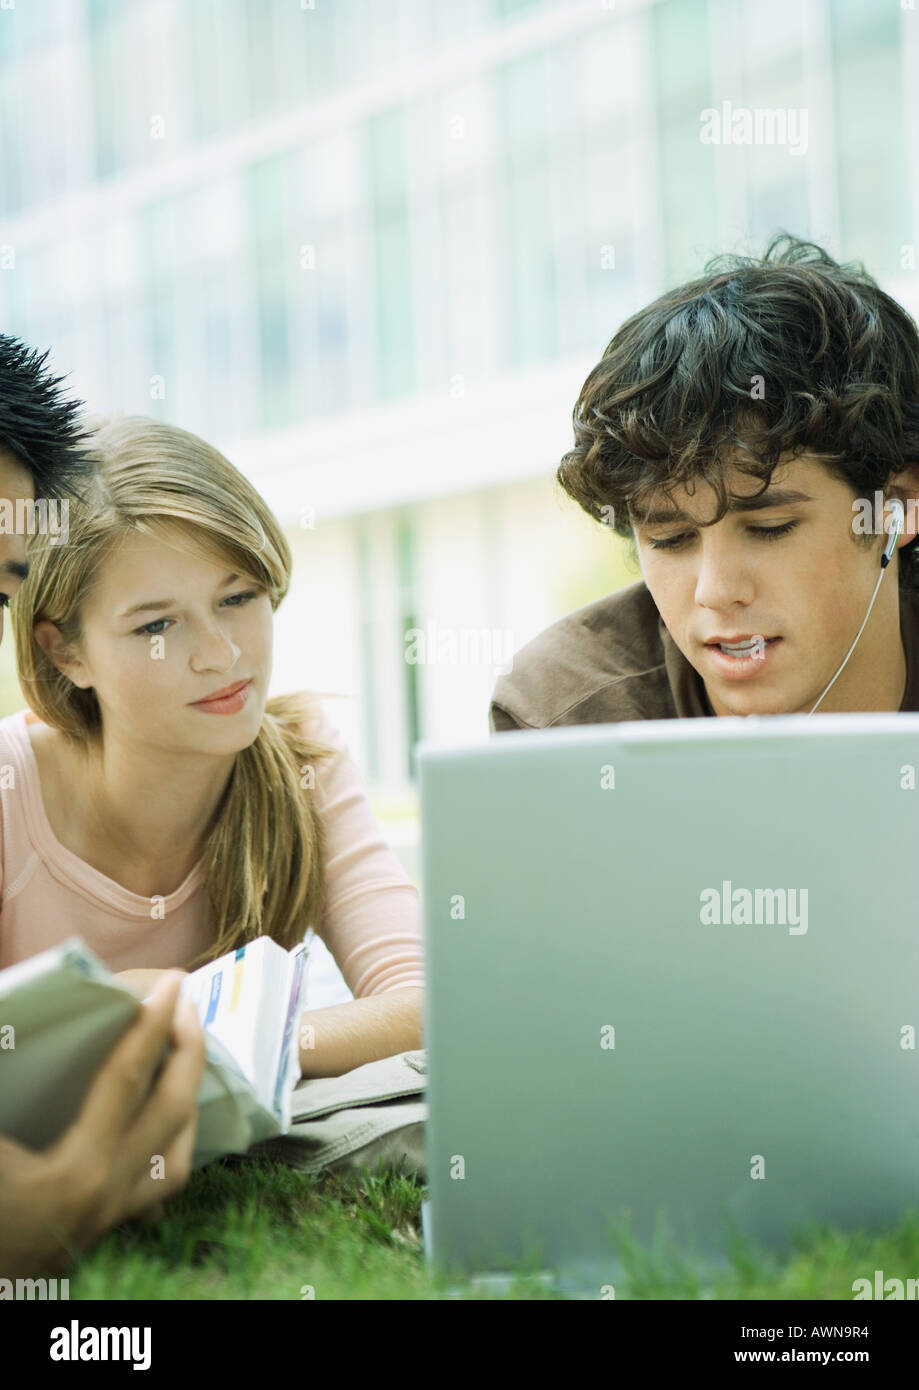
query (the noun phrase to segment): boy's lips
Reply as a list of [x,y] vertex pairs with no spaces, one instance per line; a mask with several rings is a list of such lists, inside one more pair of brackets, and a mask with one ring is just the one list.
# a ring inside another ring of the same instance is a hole
[[773,655],[783,638],[776,637],[769,639],[760,639],[732,649],[723,648],[719,643],[706,644],[707,664],[715,670],[720,678],[733,682],[757,679],[767,668],[771,669]]

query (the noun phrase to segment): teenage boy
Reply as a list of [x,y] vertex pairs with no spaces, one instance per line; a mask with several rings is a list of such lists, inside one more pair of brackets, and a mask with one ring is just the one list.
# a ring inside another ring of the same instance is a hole
[[[489,716],[491,731],[628,720],[919,709],[919,547],[915,546],[919,489],[919,335],[911,316],[856,263],[839,265],[819,246],[782,234],[772,240],[762,259],[723,256],[705,266],[706,276],[669,292],[625,322],[587,378],[574,411],[575,446],[561,461],[556,480],[587,513],[628,541],[643,578],[564,617],[522,647],[494,687]],[[891,497],[903,503],[905,521],[887,571],[880,566],[893,516]]]
[[[193,1004],[177,1005],[182,973],[165,975],[131,1027],[100,1068],[77,1119],[54,1146],[36,1153],[0,1135],[0,1279],[13,1279],[62,1268],[70,1255],[92,1244],[113,1225],[151,1210],[188,1182],[197,1124],[196,1098],[204,1066],[204,1036]],[[59,379],[49,376],[44,359],[17,340],[0,334],[0,502],[9,501],[11,513],[32,499],[79,500],[78,486],[88,467],[75,417],[81,403],[64,401]],[[0,531],[0,609],[5,608],[28,572],[24,536]],[[154,1182],[150,1175],[150,1156],[164,1155],[165,1177]],[[152,1090],[153,1074],[171,1035],[174,1047]],[[0,1050],[0,1082],[3,1086],[3,1054]]]

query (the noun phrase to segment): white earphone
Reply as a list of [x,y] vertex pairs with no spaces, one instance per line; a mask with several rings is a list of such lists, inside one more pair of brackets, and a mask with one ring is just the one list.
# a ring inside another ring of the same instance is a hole
[[905,521],[903,504],[899,499],[893,498],[889,500],[893,515],[888,540],[881,558],[881,573],[878,577],[870,603],[858,633],[844,660],[834,676],[806,717],[810,717],[815,711],[844,668],[854,650],[868,619],[882,579],[884,571],[892,558],[898,538],[904,528]]

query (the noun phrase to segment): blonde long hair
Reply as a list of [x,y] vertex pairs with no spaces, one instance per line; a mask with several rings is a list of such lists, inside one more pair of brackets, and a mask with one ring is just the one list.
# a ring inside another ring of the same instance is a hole
[[[185,430],[143,416],[93,416],[85,422],[97,467],[83,490],[84,501],[71,504],[67,543],[56,546],[41,532],[28,543],[29,574],[10,604],[20,682],[27,703],[42,720],[79,746],[102,745],[102,719],[94,689],[81,689],[59,670],[35,639],[34,624],[44,618],[55,624],[68,647],[82,637],[81,608],[108,554],[121,538],[134,531],[228,562],[235,571],[265,586],[274,611],[289,590],[292,553],[277,520],[250,482],[213,447]],[[324,903],[324,827],[306,774],[335,750],[302,737],[300,722],[318,712],[315,691],[306,695],[269,698],[256,741],[237,754],[232,774],[206,833],[204,848],[207,894],[216,928],[214,944],[188,965],[191,969],[263,934],[288,949],[302,939],[308,927],[319,925]]]

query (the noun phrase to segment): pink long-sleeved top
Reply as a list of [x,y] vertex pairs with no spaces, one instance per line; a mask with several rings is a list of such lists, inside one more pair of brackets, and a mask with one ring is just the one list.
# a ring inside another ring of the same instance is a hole
[[[5,968],[77,934],[111,970],[184,967],[211,943],[203,861],[199,860],[181,885],[163,899],[154,917],[150,898],[133,893],[86,863],[56,840],[45,812],[36,760],[26,724],[40,722],[32,711],[22,710],[0,721],[0,968]],[[423,984],[423,933],[419,896],[391,848],[386,844],[365,793],[362,778],[340,734],[316,702],[316,712],[303,729],[312,738],[335,748],[336,754],[318,764],[316,795],[326,834],[326,907],[315,929],[332,954],[353,996],[358,998]]]

